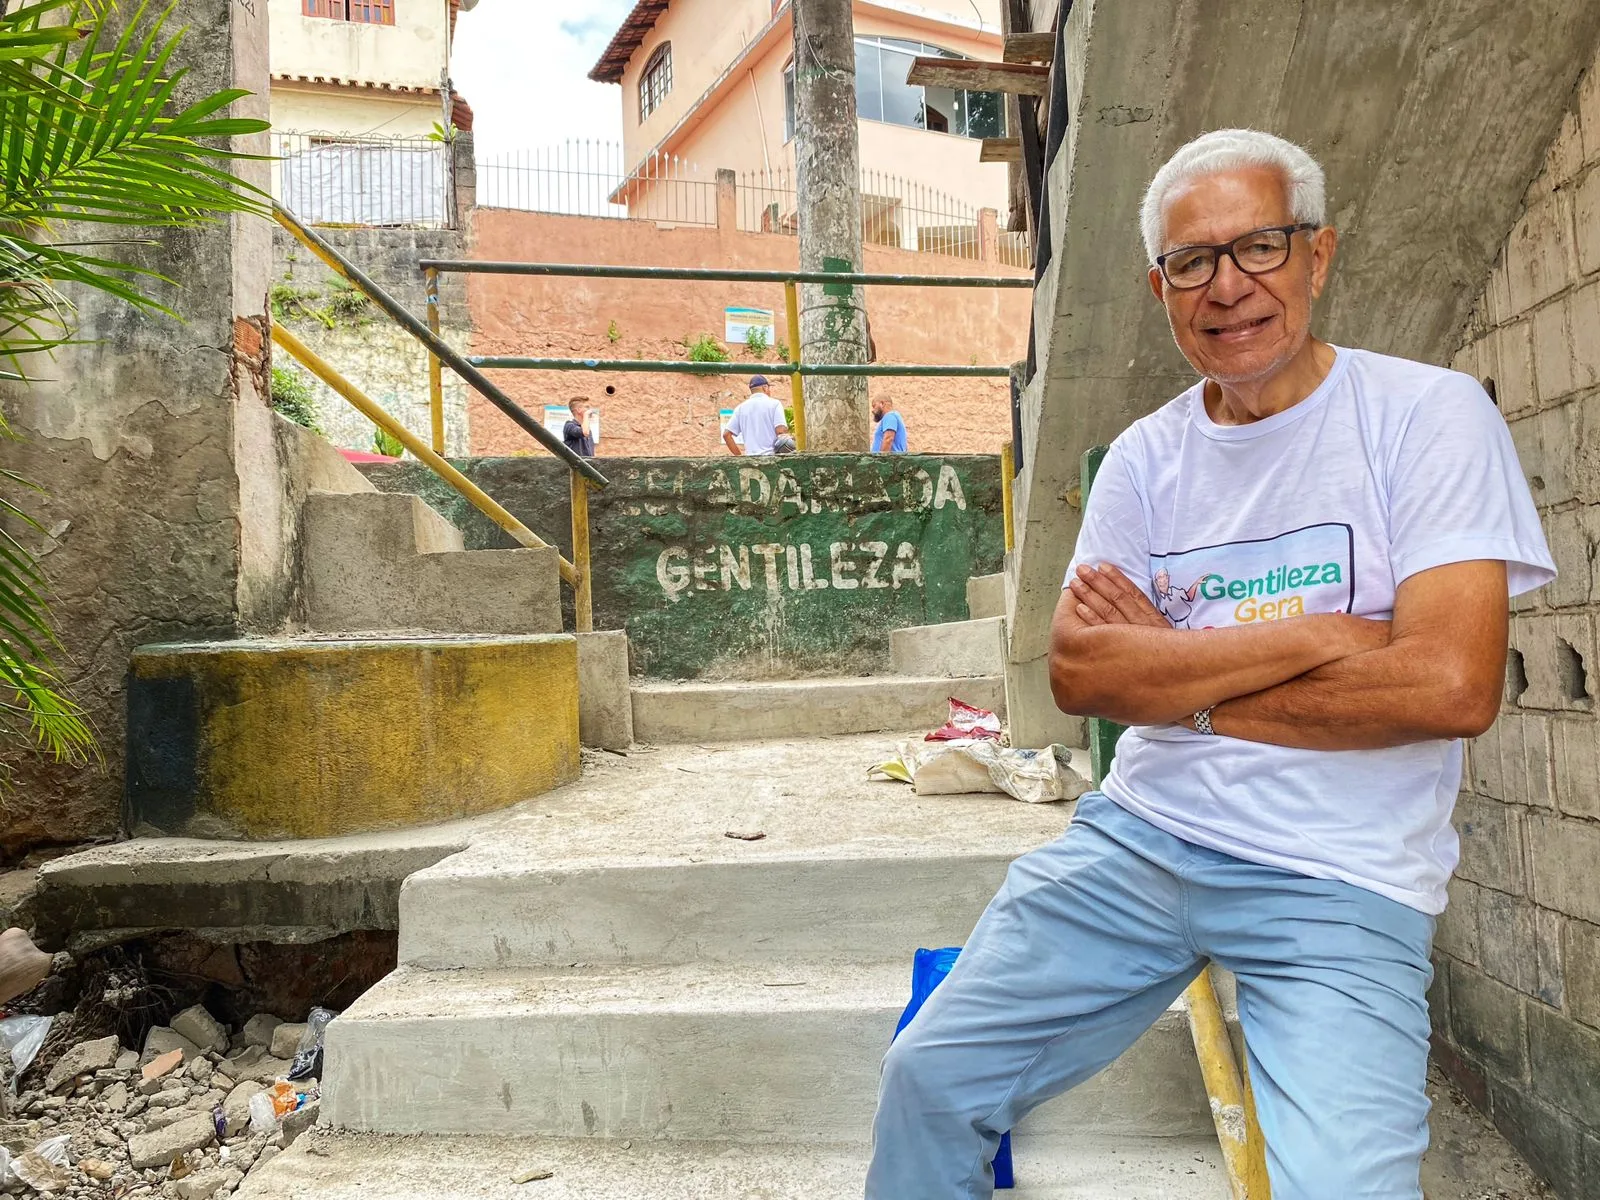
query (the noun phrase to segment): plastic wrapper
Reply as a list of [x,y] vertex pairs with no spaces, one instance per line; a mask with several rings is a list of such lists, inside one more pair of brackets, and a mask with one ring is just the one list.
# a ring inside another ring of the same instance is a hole
[[1088,752],[1055,746],[1040,750],[1005,747],[989,739],[931,742],[911,738],[900,745],[899,757],[872,769],[871,774],[912,783],[917,795],[935,795],[977,793],[1001,793],[1030,804],[1075,799],[1091,789]]
[[307,1020],[307,1027],[303,1035],[287,1076],[291,1080],[299,1080],[321,1076],[324,1045],[327,1026],[337,1014],[326,1008],[312,1008]]
[[995,713],[970,705],[954,697],[950,697],[948,718],[944,725],[926,735],[926,742],[957,740],[980,739],[999,741],[1002,737],[1002,724]]
[[27,1185],[40,1193],[51,1194],[64,1191],[75,1182],[76,1173],[72,1171],[68,1154],[69,1135],[58,1135],[41,1142],[32,1150],[15,1157],[8,1156],[0,1175],[0,1185],[9,1186],[19,1182]]
[[279,1120],[272,1094],[264,1091],[253,1095],[250,1099],[248,1107],[251,1132],[257,1134],[270,1134],[276,1130]]

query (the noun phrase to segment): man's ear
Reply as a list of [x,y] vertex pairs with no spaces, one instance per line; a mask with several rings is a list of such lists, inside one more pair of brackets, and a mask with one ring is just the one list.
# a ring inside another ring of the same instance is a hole
[[1159,267],[1152,265],[1148,273],[1148,280],[1151,291],[1157,300],[1164,303],[1163,278]]
[[1325,226],[1314,232],[1312,239],[1312,255],[1311,282],[1313,299],[1319,298],[1325,288],[1333,259],[1336,253],[1339,239],[1337,231],[1332,226]]

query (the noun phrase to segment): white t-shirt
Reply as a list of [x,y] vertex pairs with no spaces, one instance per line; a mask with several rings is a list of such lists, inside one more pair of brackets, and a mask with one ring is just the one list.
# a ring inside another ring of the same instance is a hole
[[[1337,349],[1336,365],[1314,393],[1288,410],[1252,424],[1220,427],[1207,416],[1200,383],[1117,438],[1098,471],[1068,580],[1079,562],[1111,562],[1151,595],[1158,608],[1179,628],[1223,627],[1305,614],[1344,612],[1380,620],[1391,617],[1396,587],[1413,573],[1474,558],[1505,561],[1512,596],[1546,584],[1556,573],[1506,425],[1479,384],[1467,375],[1364,351]],[[1460,853],[1450,818],[1462,771],[1459,741],[1438,740],[1387,749],[1329,752],[1277,747],[1167,725],[1131,728],[1121,738],[1103,790],[1112,800],[1169,833],[1245,860],[1356,884],[1433,915],[1444,910],[1446,884]]]
[[787,425],[784,406],[775,398],[763,393],[755,393],[735,408],[728,426],[728,431],[741,438],[745,455],[771,455],[774,451],[778,427]]

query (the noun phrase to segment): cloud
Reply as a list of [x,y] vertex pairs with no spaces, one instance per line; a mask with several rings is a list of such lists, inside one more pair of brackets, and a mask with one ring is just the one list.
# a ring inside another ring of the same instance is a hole
[[607,42],[616,30],[618,24],[605,15],[589,15],[581,20],[563,20],[559,26],[561,32],[576,41],[586,44],[593,42]]

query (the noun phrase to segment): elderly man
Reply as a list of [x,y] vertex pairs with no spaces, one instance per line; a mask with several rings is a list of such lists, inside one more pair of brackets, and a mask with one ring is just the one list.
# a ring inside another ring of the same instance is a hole
[[1034,1107],[1112,1063],[1212,959],[1235,972],[1274,1200],[1416,1199],[1426,1141],[1429,948],[1458,848],[1449,818],[1461,771],[1461,743],[1494,721],[1503,685],[1509,597],[1547,583],[1555,573],[1505,425],[1479,384],[1463,374],[1323,342],[1310,335],[1311,309],[1327,280],[1338,237],[1326,223],[1324,172],[1301,148],[1264,133],[1230,129],[1185,145],[1153,179],[1142,212],[1151,287],[1200,382],[1117,438],[1099,472],[1053,627],[1051,681],[1060,708],[1130,724],[1102,793],[1086,795],[1062,839],[1017,861],[948,978],[898,1040],[885,1063],[868,1197],[989,1197],[996,1140]]

